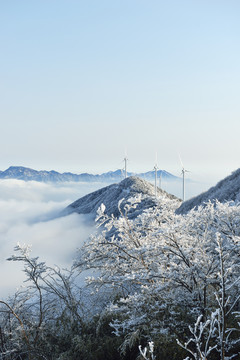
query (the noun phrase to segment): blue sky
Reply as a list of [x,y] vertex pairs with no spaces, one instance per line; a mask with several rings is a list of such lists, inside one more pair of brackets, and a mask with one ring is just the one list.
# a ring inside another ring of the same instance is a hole
[[154,165],[157,150],[159,167],[178,175],[181,167],[178,156],[179,152],[186,168],[192,171],[192,178],[219,180],[239,167],[240,104],[239,100],[240,80],[240,3],[236,0],[188,0],[153,1],[139,0],[40,0],[0,0],[0,117],[1,121],[0,170],[12,165],[21,165],[39,169],[98,173],[123,167],[122,159],[126,148],[129,160],[129,171],[150,171]]

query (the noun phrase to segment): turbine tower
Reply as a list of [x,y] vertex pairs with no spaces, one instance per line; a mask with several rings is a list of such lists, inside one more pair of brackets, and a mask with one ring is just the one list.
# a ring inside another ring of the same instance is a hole
[[157,198],[157,172],[158,168],[156,163],[154,167],[155,175],[155,198]]
[[127,176],[127,160],[128,162],[127,153],[127,148],[125,148],[125,156],[123,162],[124,160],[124,169],[122,170],[123,172],[124,177],[126,180]]
[[157,172],[158,168],[157,161],[157,152],[156,154],[156,162],[154,167],[155,175],[155,198],[157,198]]
[[127,162],[128,160],[126,156],[125,155],[124,161],[125,165],[124,168],[124,176],[126,180],[127,177]]
[[159,181],[159,188],[162,189],[162,170],[160,170]]
[[189,172],[189,171],[185,169],[182,161],[180,156],[179,154],[180,163],[181,161],[182,169],[181,173],[182,175],[182,200],[185,201],[185,173],[188,172]]

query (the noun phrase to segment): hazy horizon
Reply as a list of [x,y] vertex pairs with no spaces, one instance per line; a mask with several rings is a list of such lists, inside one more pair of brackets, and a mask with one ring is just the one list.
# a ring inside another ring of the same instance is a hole
[[[56,168],[58,167],[52,168],[47,166],[43,168],[36,166],[31,167],[31,166],[19,164],[18,165],[14,164],[10,164],[5,168],[0,168],[0,171],[5,171],[11,167],[23,167],[38,171],[56,171],[62,174],[65,173],[72,173],[77,175],[86,173],[94,175],[100,175],[105,173],[112,172],[119,170],[123,170],[124,161],[121,162],[122,168],[120,165],[118,168],[110,169],[111,168],[101,169],[103,170],[98,172],[93,169],[89,171],[83,170],[81,171],[72,167],[73,168]],[[219,181],[233,173],[237,168],[232,170],[232,171],[228,173],[223,170],[222,173],[216,174],[217,173],[211,174],[203,171],[201,174],[195,173],[189,170],[186,175],[186,179],[192,180],[193,181],[211,186],[215,184]],[[151,167],[145,169],[138,167],[138,171],[135,169],[128,166],[127,172],[133,174],[139,174],[154,171]],[[175,169],[170,170],[165,168],[157,168],[160,170],[166,171],[171,174],[181,179],[181,168],[179,165],[179,168],[174,170]]]

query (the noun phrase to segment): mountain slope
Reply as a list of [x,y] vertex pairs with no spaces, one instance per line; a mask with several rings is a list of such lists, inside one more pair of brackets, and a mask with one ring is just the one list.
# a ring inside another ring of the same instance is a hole
[[[122,206],[131,198],[141,194],[142,196],[141,201],[133,212],[129,214],[130,217],[134,217],[144,210],[155,205],[156,204],[155,197],[155,190],[153,185],[142,179],[135,177],[128,177],[117,184],[113,184],[96,191],[81,198],[71,204],[64,210],[63,215],[70,214],[74,212],[81,214],[91,214],[95,216],[97,211],[101,204],[104,204],[106,208],[106,214],[110,215],[119,216],[118,202],[122,199],[124,199]],[[164,191],[158,188],[157,193],[157,197],[163,197],[174,200],[179,200],[173,195],[171,195]]]
[[184,202],[175,212],[179,214],[183,214],[195,207],[197,207],[210,200],[211,201],[217,200],[221,202],[231,201],[240,202],[240,169],[238,169],[229,176],[220,181],[216,186],[212,187],[207,191],[189,200]]

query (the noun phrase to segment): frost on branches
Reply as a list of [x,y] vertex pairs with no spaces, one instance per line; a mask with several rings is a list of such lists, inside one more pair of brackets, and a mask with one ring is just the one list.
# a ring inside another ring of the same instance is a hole
[[31,257],[31,248],[26,245],[22,245],[18,244],[15,248],[15,254],[8,259],[10,261],[19,261],[23,263],[24,271],[26,275],[25,286],[19,288],[15,295],[7,301],[0,300],[0,360],[35,360],[42,359],[49,360],[52,352],[51,347],[53,342],[57,346],[59,340],[68,337],[73,325],[80,330],[82,326],[82,321],[83,317],[81,303],[81,293],[75,283],[74,279],[74,275],[72,271],[61,271],[58,267],[52,268],[48,267],[36,257]]
[[[224,360],[238,354],[240,349],[238,344],[239,328],[237,319],[240,303],[240,270],[240,207],[232,204],[209,203],[183,216],[174,214],[178,204],[172,200],[163,199],[155,208],[145,211],[135,219],[130,220],[127,215],[134,202],[123,208],[119,205],[121,217],[117,219],[106,215],[103,207],[99,209],[98,218],[99,225],[105,224],[105,229],[95,236],[81,248],[75,265],[78,270],[91,269],[95,270],[95,275],[88,279],[88,286],[97,291],[105,289],[111,294],[111,301],[104,309],[104,313],[112,315],[111,325],[116,336],[125,336],[127,342],[130,334],[140,331],[142,337],[147,341],[159,338],[180,338],[184,342],[183,334],[188,334],[191,340],[192,332],[190,325],[202,318],[201,348],[198,352],[193,348],[201,346],[194,339],[186,343],[192,355],[191,359],[201,359],[200,354],[214,356]],[[210,323],[211,329],[206,331]],[[214,321],[211,320],[214,313]]]

